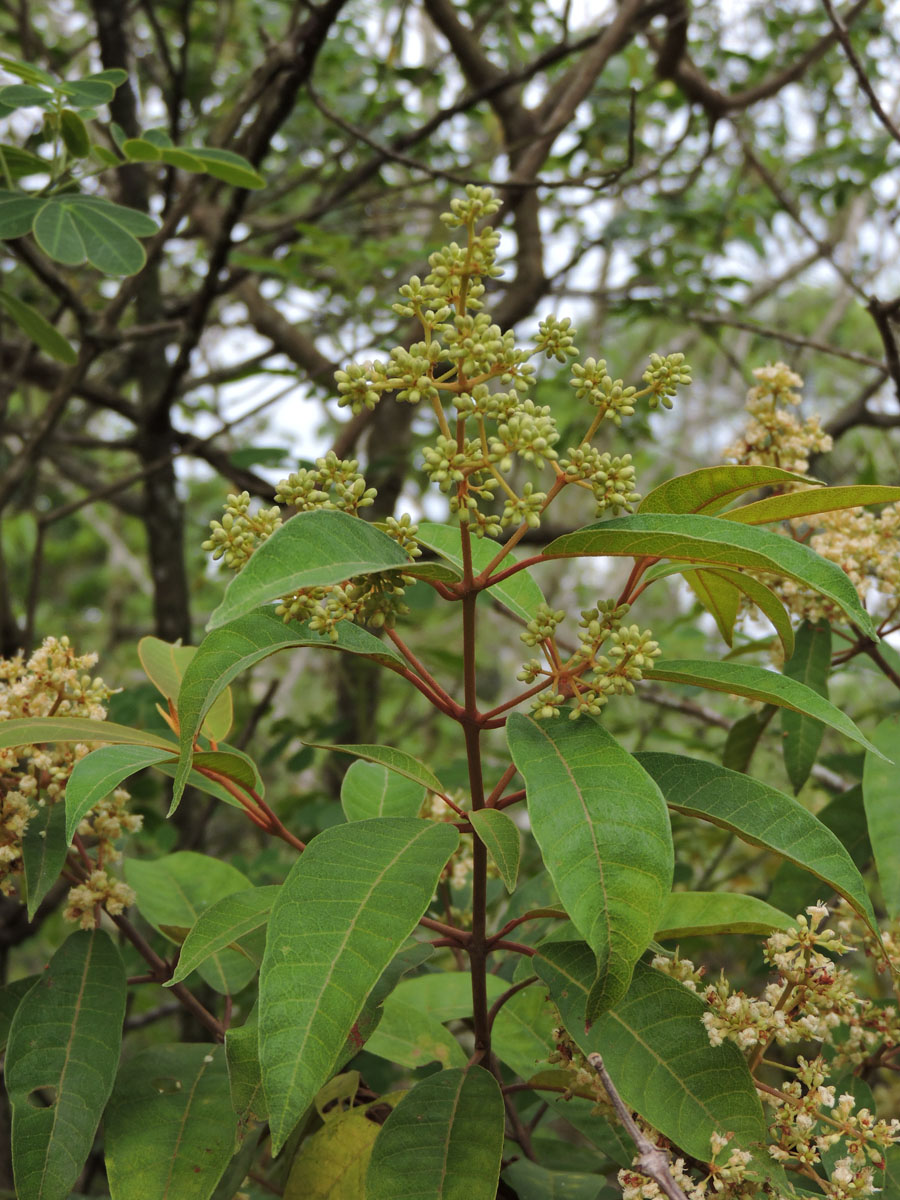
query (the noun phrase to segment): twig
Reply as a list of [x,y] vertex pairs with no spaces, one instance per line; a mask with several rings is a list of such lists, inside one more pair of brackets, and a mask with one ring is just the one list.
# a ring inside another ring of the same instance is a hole
[[651,1142],[640,1129],[615,1087],[598,1052],[587,1055],[588,1062],[598,1074],[605,1089],[623,1125],[635,1144],[639,1152],[635,1169],[654,1181],[670,1200],[687,1200],[686,1195],[672,1177],[669,1170],[669,1161],[665,1153]]
[[866,72],[854,49],[846,27],[836,13],[830,0],[823,0],[823,4],[832,26],[863,91],[868,98],[872,111],[894,141],[900,143],[900,130],[880,103]]

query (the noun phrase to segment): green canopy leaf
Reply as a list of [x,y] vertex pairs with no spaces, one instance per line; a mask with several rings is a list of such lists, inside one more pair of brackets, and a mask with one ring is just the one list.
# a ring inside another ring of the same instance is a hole
[[567,1030],[585,1054],[599,1052],[623,1101],[685,1152],[702,1161],[711,1161],[711,1135],[734,1133],[736,1145],[749,1149],[766,1139],[766,1123],[745,1058],[733,1043],[711,1046],[701,1019],[706,1004],[681,984],[643,964],[638,964],[626,997],[585,1031],[585,1006],[592,982],[591,952],[583,943],[556,943],[543,946],[532,965],[549,987]]
[[801,681],[758,666],[727,661],[711,662],[700,660],[662,660],[644,671],[644,678],[705,688],[740,696],[790,709],[828,725],[868,749],[874,749],[852,720],[841,710]]
[[260,1060],[275,1153],[333,1070],[370,991],[429,905],[440,873],[459,841],[453,825],[404,818],[383,818],[335,826],[316,836],[291,869],[270,914],[265,955],[260,974],[259,1027]]
[[494,1200],[501,1164],[505,1119],[502,1095],[494,1076],[475,1065],[467,1069],[449,1069],[420,1081],[397,1105],[381,1129],[371,1155],[365,1189],[366,1200],[462,1200]]
[[[783,669],[785,676],[799,681],[827,700],[828,696],[828,680],[831,664],[831,628],[825,620],[815,624],[805,620],[798,630],[794,654],[786,661]],[[796,794],[803,786],[815,762],[824,732],[824,724],[809,715],[782,707],[781,716],[783,757],[788,776]]]
[[179,800],[188,778],[194,742],[217,699],[237,676],[276,652],[293,647],[313,646],[369,656],[383,663],[403,663],[402,659],[396,651],[365,630],[348,622],[340,622],[337,628],[337,640],[333,642],[326,634],[310,630],[306,624],[282,622],[272,611],[263,609],[243,616],[207,635],[184,670],[176,705],[180,721],[181,755],[174,791],[174,800]]
[[806,545],[774,532],[713,517],[691,514],[639,514],[592,524],[556,539],[542,552],[548,558],[588,555],[665,558],[688,562],[769,572],[799,581],[833,601],[864,634],[877,639],[877,632],[871,618],[862,606],[856,588],[838,565],[820,557]]
[[177,148],[190,155],[191,158],[201,163],[204,171],[213,177],[236,187],[255,190],[265,187],[265,180],[245,158],[233,152],[217,148],[189,146]]
[[141,770],[167,760],[173,762],[173,751],[132,744],[120,744],[100,747],[76,762],[66,786],[65,795],[65,842],[69,846],[80,822],[94,806],[106,797],[126,779]]
[[808,484],[817,482],[809,476],[788,472],[775,467],[751,465],[716,465],[691,472],[665,481],[644,496],[638,507],[638,513],[697,513],[710,515],[720,511],[739,495],[763,487],[798,482]]
[[111,1200],[209,1200],[232,1155],[235,1137],[235,1120],[231,1105],[224,1048],[210,1043],[196,1044],[156,1045],[136,1053],[122,1065],[104,1122],[105,1157]]
[[141,745],[166,750],[174,755],[178,755],[178,747],[157,735],[107,721],[98,721],[86,718],[61,716],[51,717],[18,718],[0,723],[0,749],[22,747],[43,743],[74,742]]
[[671,887],[674,859],[668,813],[659,788],[630,754],[593,718],[541,722],[514,712],[507,723],[507,737],[514,763],[525,780],[531,826],[545,863],[566,911],[597,957],[597,972],[587,1012],[588,1022],[616,1003],[627,990],[633,967],[652,939]]
[[69,844],[66,834],[66,815],[64,802],[59,801],[45,803],[30,820],[22,839],[22,855],[26,885],[28,918],[32,919],[41,901],[59,877],[64,866]]
[[364,1044],[367,1052],[410,1069],[416,1069],[437,1061],[443,1067],[466,1067],[467,1056],[453,1035],[438,1020],[412,1005],[406,1004],[391,994],[384,1003],[378,1025]]
[[[188,851],[179,851],[155,860],[125,859],[125,878],[135,891],[137,907],[144,918],[170,940],[181,943],[198,922],[203,912],[223,897],[252,888],[250,882],[235,866],[210,856]],[[201,961],[197,969],[200,975],[209,985],[222,994],[235,993],[247,985],[256,973],[256,963],[234,949],[224,948]],[[184,930],[184,936],[177,936],[177,930]]]
[[[55,360],[69,366],[77,361],[77,353],[65,337],[35,309],[18,298],[6,292],[0,291],[0,303],[26,335],[42,350]],[[0,222],[3,218],[3,210],[0,206]]]
[[371,763],[376,763],[433,792],[440,793],[446,791],[440,781],[426,765],[412,755],[400,749],[372,744],[329,744],[309,742],[305,744],[316,748],[344,753]]
[[875,915],[861,876],[848,852],[836,836],[796,800],[748,776],[711,763],[678,755],[658,753],[639,753],[635,757],[660,787],[669,807],[681,813],[698,817],[733,832],[744,841],[771,850],[815,875],[848,901],[873,929],[877,928]]
[[97,1127],[113,1087],[120,1050],[126,998],[126,975],[119,952],[105,931],[76,931],[60,946],[28,995],[28,1004],[19,1004],[10,1031],[4,1074],[12,1112],[12,1158],[18,1200],[63,1200],[73,1188],[92,1146]]
[[258,547],[242,570],[231,580],[223,600],[209,620],[207,629],[215,630],[263,605],[302,588],[335,584],[362,575],[403,569],[411,560],[398,543],[366,521],[341,511],[321,509],[298,514],[286,522]]
[[816,487],[768,497],[750,504],[733,509],[722,515],[726,520],[748,524],[758,524],[790,519],[843,509],[875,504],[900,502],[900,487],[876,485],[852,485],[831,487]]
[[341,786],[341,804],[347,821],[355,821],[384,816],[397,816],[414,817],[419,815],[425,798],[425,787],[380,765],[360,759],[351,764],[343,778]]
[[483,843],[500,873],[507,891],[511,893],[515,890],[520,856],[520,834],[515,822],[504,812],[490,807],[476,811],[471,811],[468,815],[476,834]]
[[[197,648],[169,643],[155,637],[148,636],[138,640],[137,651],[142,667],[150,680],[167,700],[177,708],[177,701],[185,670],[197,652]],[[209,710],[198,732],[202,735],[219,742],[226,738],[233,722],[233,707],[230,689],[226,687],[219,694]]]
[[895,919],[900,913],[900,822],[898,816],[898,767],[881,756],[891,754],[895,763],[900,761],[900,714],[894,713],[883,720],[875,730],[873,741],[880,754],[866,753],[863,778],[863,793],[867,825],[885,906],[890,917]]
[[796,925],[796,919],[756,897],[738,894],[696,891],[672,893],[668,900],[655,936],[660,941],[696,936],[707,936],[715,934],[752,934],[767,936],[773,929],[786,929]]
[[[4,189],[0,191],[0,239],[10,239],[24,236],[30,232],[34,218],[44,205],[44,199]],[[6,158],[10,148],[3,147],[3,154]]]
[[264,925],[280,889],[279,884],[244,889],[225,895],[202,912],[182,945],[175,971],[171,979],[164,985],[169,987],[183,980],[210,956],[235,945],[242,938]]

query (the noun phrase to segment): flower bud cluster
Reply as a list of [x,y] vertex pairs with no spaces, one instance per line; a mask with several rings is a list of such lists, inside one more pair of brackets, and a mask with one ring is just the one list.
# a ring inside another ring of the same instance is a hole
[[211,536],[202,543],[202,548],[211,553],[213,560],[222,559],[225,566],[237,572],[246,564],[256,547],[269,537],[281,524],[280,509],[276,506],[250,514],[251,497],[247,491],[237,494],[228,494],[221,522],[216,520],[210,522]]
[[[878,513],[863,508],[841,509],[783,523],[781,530],[787,535],[805,541],[818,554],[842,567],[863,599],[886,616],[900,607],[900,555],[897,551],[900,534],[900,505],[893,503]],[[830,451],[833,440],[822,430],[818,416],[810,416],[802,423],[791,410],[801,402],[802,378],[781,362],[752,371],[759,383],[748,391],[746,407],[752,418],[740,437],[723,454],[741,464],[774,466],[800,474],[808,473],[810,455]],[[842,619],[842,614],[830,601],[795,580],[765,580],[795,616],[812,621]],[[784,491],[801,490],[805,485],[799,482],[786,485]]]
[[[562,611],[554,611],[543,603],[520,637],[529,646],[542,646],[546,662],[531,658],[516,677],[530,685],[543,676],[554,685],[534,698],[531,713],[539,720],[558,716],[563,706],[571,700],[570,719],[576,719],[583,714],[598,715],[612,696],[619,694],[632,694],[644,671],[661,652],[650,631],[623,622],[630,606],[607,600],[597,607],[582,612],[579,630],[580,647],[563,664],[554,640],[555,630],[566,614]],[[607,654],[599,653],[608,642]]]
[[651,392],[649,403],[651,410],[661,406],[667,409],[672,408],[672,399],[677,393],[679,387],[688,385],[693,381],[683,353],[673,353],[664,357],[654,353],[650,355],[649,365],[642,377],[643,381],[648,384]]
[[630,454],[614,457],[608,452],[602,452],[591,446],[582,443],[581,447],[568,449],[566,458],[560,460],[560,466],[569,482],[579,483],[591,489],[597,503],[595,515],[599,517],[610,508],[616,513],[631,511],[633,505],[641,499],[641,495],[635,489],[635,471]]
[[129,886],[118,880],[110,878],[105,870],[97,869],[92,871],[85,882],[70,889],[63,915],[65,920],[72,922],[78,922],[83,929],[93,928],[96,923],[96,915],[101,909],[113,916],[119,915],[135,901],[135,894]]
[[[98,658],[95,654],[76,655],[69,639],[48,637],[27,660],[23,655],[0,660],[0,720],[65,716],[102,721],[106,715],[106,706],[113,690],[91,672]],[[31,822],[49,805],[64,803],[65,786],[76,763],[93,749],[95,744],[62,742],[26,745],[0,750],[0,894],[10,895],[14,891],[15,877],[23,872],[23,839]],[[78,832],[95,840],[98,864],[118,858],[114,842],[124,833],[140,829],[141,817],[128,811],[129,794],[121,788],[95,805],[83,820]]]
[[572,368],[573,375],[570,384],[579,400],[586,400],[600,410],[602,417],[611,420],[616,426],[621,426],[622,416],[632,416],[636,408],[632,402],[637,394],[637,389],[632,386],[626,387],[621,379],[614,380],[607,372],[607,364],[603,358],[598,361],[588,357],[583,364],[575,363]]

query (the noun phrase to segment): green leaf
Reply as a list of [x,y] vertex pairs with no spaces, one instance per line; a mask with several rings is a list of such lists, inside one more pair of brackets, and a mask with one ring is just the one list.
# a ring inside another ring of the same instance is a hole
[[81,742],[111,744],[115,743],[150,746],[168,751],[177,756],[178,747],[157,735],[107,721],[61,716],[62,717],[18,718],[2,722],[0,726],[0,749],[23,747],[43,743]]
[[883,503],[895,503],[900,501],[900,487],[873,485],[852,485],[832,487],[817,487],[769,497],[731,510],[723,515],[724,519],[747,524],[756,524],[797,518],[836,510]]
[[293,1162],[282,1200],[350,1200],[365,1196],[365,1179],[372,1148],[380,1130],[379,1124],[366,1115],[371,1105],[331,1114],[323,1126],[305,1140]]
[[593,524],[556,539],[542,553],[549,558],[589,555],[665,558],[689,562],[770,572],[799,581],[832,600],[863,633],[877,640],[877,632],[871,618],[862,606],[857,592],[849,578],[838,565],[820,557],[807,546],[777,533],[712,517],[690,514],[640,514]]
[[[818,820],[836,836],[845,848],[859,871],[863,872],[872,861],[872,848],[869,840],[861,784],[839,794],[817,813]],[[769,903],[787,913],[801,913],[808,906],[824,898],[819,881],[794,863],[782,862],[774,876],[768,898]]]
[[597,970],[587,1014],[589,1022],[617,1002],[627,990],[633,967],[652,939],[671,887],[674,860],[671,833],[665,802],[655,782],[594,718],[541,722],[514,712],[507,722],[507,738],[514,763],[525,780],[532,829],[548,871],[570,918],[596,955]]
[[31,921],[41,901],[58,878],[64,866],[68,847],[65,804],[58,800],[54,803],[46,802],[31,819],[22,838],[22,853],[27,893],[27,913]]
[[[177,701],[185,670],[196,654],[198,648],[169,643],[155,637],[148,636],[139,640],[137,650],[142,667],[150,680],[167,700],[177,709]],[[233,707],[230,689],[225,688],[219,694],[209,710],[198,732],[202,735],[218,742],[226,738],[233,722]]]
[[[772,623],[781,642],[785,657],[790,658],[794,651],[794,631],[784,606],[775,593],[752,575],[720,568],[690,568],[681,567],[680,571],[705,608],[713,615],[726,643],[732,646],[734,625],[740,606],[740,593],[744,594]],[[646,577],[660,578],[680,570],[675,565],[662,565],[647,572]]]
[[101,207],[76,203],[67,205],[67,210],[75,223],[84,246],[86,256],[90,264],[103,273],[112,276],[127,276],[140,272],[146,261],[146,255],[140,243],[129,231],[124,224],[114,219],[115,207],[109,206]]
[[[331,1073],[370,991],[429,905],[443,867],[459,841],[453,825],[401,818],[381,818],[331,827],[313,840],[291,869],[272,910],[260,978],[260,1057],[275,1154]],[[315,920],[296,916],[315,911]]]
[[57,84],[57,90],[65,96],[75,108],[92,108],[106,104],[113,99],[115,88],[111,82],[103,78],[93,76],[84,79]]
[[867,824],[885,907],[891,919],[900,915],[900,823],[897,818],[898,796],[898,768],[883,757],[881,752],[895,756],[895,762],[900,760],[900,714],[895,713],[884,719],[875,730],[873,740],[879,752],[878,757],[871,753],[866,753],[862,783]]
[[0,987],[0,1054],[5,1052],[12,1021],[23,999],[39,979],[40,975],[30,975]]
[[[488,594],[509,611],[527,622],[533,618],[539,605],[545,601],[538,585],[527,571],[523,570],[489,589]],[[418,541],[455,566],[461,574],[463,564],[461,545],[461,531],[459,527],[420,521],[416,537]],[[473,569],[477,574],[486,568],[499,551],[499,545],[491,540],[470,537]],[[514,558],[510,556],[502,562],[502,569],[512,565]]]
[[372,744],[359,744],[355,745],[308,742],[307,745],[320,749],[344,753],[371,763],[376,763],[401,776],[422,786],[432,792],[441,793],[445,791],[444,786],[428,767],[412,755],[400,749]]
[[[145,920],[172,940],[177,940],[167,931],[173,929],[192,929],[205,910],[224,897],[251,888],[249,880],[231,864],[199,853],[180,851],[156,860],[125,859],[125,879],[135,891],[137,906]],[[235,993],[247,985],[256,973],[256,964],[238,951],[226,948],[213,954],[199,965],[198,972],[205,982],[222,994]]]
[[156,1045],[137,1053],[122,1066],[104,1122],[106,1167],[111,1200],[208,1200],[230,1159],[234,1144],[234,1118],[231,1108],[224,1047],[208,1044]]
[[[67,365],[77,362],[77,353],[65,337],[34,308],[9,293],[0,291],[0,305],[5,308],[15,322],[30,339],[42,350],[55,360]],[[0,222],[3,217],[3,210],[0,206]]]
[[[783,667],[785,676],[799,681],[827,700],[828,696],[828,680],[831,663],[831,628],[825,620],[815,624],[804,621],[797,633],[795,652]],[[803,787],[815,762],[824,732],[821,722],[801,713],[788,709],[782,709],[781,717],[784,764],[795,793]]]
[[[521,1159],[508,1166],[503,1172],[502,1179],[513,1188],[519,1200],[596,1200],[602,1195],[604,1179],[600,1175],[565,1171],[553,1171],[525,1159]],[[615,1197],[619,1194],[612,1190],[611,1195]]]
[[714,618],[724,640],[729,647],[732,645],[734,627],[740,608],[741,592],[731,580],[716,572],[700,569],[684,571],[684,578],[703,606]]
[[411,1069],[416,1069],[436,1061],[444,1068],[466,1066],[467,1057],[454,1036],[437,1020],[413,1006],[402,1002],[392,995],[384,1002],[381,1018],[375,1030],[366,1041],[366,1051],[389,1061]]
[[206,173],[217,179],[236,187],[255,190],[265,187],[265,180],[245,158],[233,152],[214,147],[178,147],[201,163]]
[[126,996],[126,973],[117,949],[104,931],[76,931],[61,945],[28,995],[28,1003],[18,1006],[9,1035],[5,1074],[12,1114],[12,1156],[18,1200],[63,1200],[74,1186],[92,1146],[101,1115],[112,1090],[120,1051]]
[[337,627],[337,642],[332,642],[328,635],[309,630],[307,624],[285,623],[269,610],[261,610],[246,615],[211,633],[203,641],[185,670],[177,701],[181,735],[180,763],[172,798],[179,800],[187,780],[195,738],[217,698],[239,674],[276,652],[293,647],[313,646],[365,655],[383,663],[403,663],[399,653],[363,629],[348,622],[341,622]]
[[[473,1016],[473,1004],[471,976],[468,971],[436,971],[399,981],[391,994],[391,1000],[415,1008],[439,1022],[454,1020]],[[489,974],[486,979],[488,1004],[493,1003],[508,985],[496,975]]]
[[493,808],[477,810],[467,814],[476,834],[483,843],[499,871],[508,893],[514,892],[518,873],[520,854],[520,834],[515,822],[504,812]]
[[25,63],[7,56],[0,56],[0,65],[4,70],[27,83],[40,84],[53,88],[56,84],[54,77],[40,68],[30,63]]
[[46,108],[53,104],[54,96],[43,88],[29,84],[15,84],[0,87],[0,104],[12,109],[36,106]]
[[724,661],[710,662],[699,660],[670,660],[657,662],[656,666],[644,670],[644,678],[716,690],[791,709],[830,726],[867,749],[873,749],[872,745],[848,716],[841,710],[800,681],[759,666]]
[[260,1070],[258,1048],[258,1005],[255,1004],[243,1026],[231,1026],[226,1033],[225,1045],[232,1107],[237,1119],[236,1144],[242,1143],[253,1129],[266,1119],[267,1113]]
[[[0,190],[0,239],[8,239],[24,236],[31,231],[34,218],[44,205],[44,199],[6,190]],[[9,147],[3,147],[4,158],[8,155]]]
[[65,202],[76,209],[87,208],[94,210],[114,223],[130,234],[139,237],[153,236],[160,229],[157,221],[142,211],[129,207],[112,203],[101,196],[83,193],[66,193]]
[[384,816],[399,816],[414,817],[419,815],[425,796],[424,787],[380,765],[360,759],[352,763],[343,778],[341,788],[341,804],[347,821],[355,821]]
[[362,575],[401,569],[410,563],[409,557],[396,542],[364,520],[338,510],[317,510],[298,514],[287,521],[256,549],[245,567],[232,580],[221,603],[209,619],[207,629],[215,630],[265,604],[302,588],[334,584]]
[[495,1200],[501,1162],[505,1120],[502,1094],[494,1077],[477,1065],[468,1069],[449,1069],[420,1081],[399,1103],[380,1130],[373,1150],[366,1179],[365,1200],[397,1200],[401,1196],[410,1200]]
[[771,719],[778,710],[776,705],[766,705],[760,710],[752,711],[734,723],[728,733],[722,755],[722,765],[731,770],[741,772],[747,771],[757,746]]
[[164,986],[170,986],[184,979],[210,956],[233,945],[243,937],[265,924],[280,888],[277,884],[244,889],[225,896],[212,904],[202,912],[182,945],[176,969],[171,979]]
[[89,82],[104,82],[116,89],[128,80],[128,72],[121,68],[108,68],[97,72],[93,73],[84,78]]
[[[193,764],[196,771],[201,774],[205,771],[210,771],[236,783],[245,791],[254,790],[263,797],[264,786],[255,763],[247,755],[228,746],[223,743],[222,748],[215,751],[199,751],[193,755]],[[180,803],[173,797],[167,816],[171,816]]]
[[82,118],[75,112],[69,109],[64,109],[60,114],[60,133],[67,151],[73,158],[85,158],[90,153],[91,145],[89,134]]
[[178,147],[162,147],[159,152],[160,161],[170,166],[193,173],[205,173],[205,168],[203,162],[190,152]]
[[676,755],[656,753],[639,753],[635,757],[658,784],[670,808],[683,814],[695,816],[729,830],[748,843],[773,851],[821,879],[848,901],[873,929],[877,928],[874,912],[862,879],[848,852],[836,836],[794,799],[754,779],[711,763]]
[[733,1043],[711,1046],[701,1019],[707,1005],[677,981],[638,963],[627,996],[585,1032],[585,1006],[591,985],[591,963],[588,947],[581,943],[557,943],[544,946],[532,962],[538,974],[548,984],[566,1028],[584,1053],[599,1052],[623,1100],[682,1150],[703,1162],[711,1160],[711,1135],[734,1132],[736,1145],[747,1149],[765,1140],[767,1126],[745,1058]]
[[794,653],[795,647],[794,630],[789,616],[782,602],[770,588],[751,575],[719,569],[712,573],[735,586],[766,616],[773,626],[780,640],[785,659],[789,660]]
[[172,758],[172,751],[137,745],[124,744],[100,747],[76,762],[65,788],[65,843],[69,846],[80,822],[94,806],[106,797],[126,779],[141,770]]
[[513,995],[502,1007],[497,1014],[492,1031],[492,1049],[499,1059],[524,1080],[528,1081],[546,1065],[553,1046],[552,1032],[555,1022],[553,1011],[546,999],[546,990],[537,986],[527,988]]
[[50,258],[67,266],[77,266],[83,263],[86,257],[86,248],[80,231],[69,208],[54,199],[48,199],[40,208],[33,220],[32,231],[39,246]]
[[703,468],[668,480],[653,489],[643,498],[638,507],[638,513],[692,513],[711,514],[719,511],[739,495],[762,487],[794,482],[809,484],[816,482],[810,476],[792,473],[770,466],[718,465],[713,467]]
[[148,140],[138,137],[126,139],[121,146],[121,150],[128,160],[134,162],[158,162],[161,158],[161,149]]
[[767,936],[775,929],[786,929],[796,925],[796,919],[761,900],[747,895],[699,891],[673,893],[669,898],[656,933],[656,939],[660,941],[692,936],[706,936],[714,934],[753,934]]

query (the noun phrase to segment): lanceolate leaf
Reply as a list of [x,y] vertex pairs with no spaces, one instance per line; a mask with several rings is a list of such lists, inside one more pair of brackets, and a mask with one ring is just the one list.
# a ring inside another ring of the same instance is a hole
[[722,636],[728,646],[732,645],[734,627],[740,607],[741,593],[734,583],[711,570],[693,570],[684,572],[684,578],[703,606],[714,618]]
[[113,791],[126,779],[140,770],[167,760],[174,761],[172,751],[140,745],[119,744],[100,747],[77,762],[66,785],[65,798],[66,823],[65,828],[66,845],[70,844],[80,822],[91,809]]
[[733,465],[716,465],[670,479],[651,490],[641,501],[638,508],[638,513],[699,513],[708,515],[720,511],[739,495],[762,487],[797,482],[808,484],[817,482],[810,477],[767,466]]
[[[831,663],[831,630],[827,622],[821,621],[817,625],[805,620],[797,633],[795,653],[784,665],[784,675],[801,682],[827,700],[828,696],[828,679]],[[789,709],[782,709],[781,715],[784,764],[795,793],[800,790],[808,778],[821,744],[824,728],[820,721]]]
[[28,827],[22,838],[22,853],[27,891],[27,909],[29,920],[33,917],[41,901],[58,878],[65,863],[67,849],[65,805],[58,800],[54,803],[46,803],[29,822]]
[[[405,1005],[411,1006],[441,1022],[470,1017],[473,1011],[473,1003],[471,977],[468,971],[436,971],[406,979],[401,979],[391,996]],[[508,985],[496,975],[488,974],[486,981],[488,1003],[492,1004]]]
[[[0,290],[0,303],[23,331],[40,349],[59,362],[70,365],[77,361],[77,353],[64,336],[35,309],[17,297]],[[2,207],[0,207],[0,219],[2,219]]]
[[568,1032],[585,1053],[600,1052],[614,1084],[626,1103],[684,1151],[702,1161],[712,1159],[711,1134],[734,1133],[737,1145],[750,1149],[765,1139],[767,1125],[744,1057],[733,1043],[711,1046],[701,1019],[706,1004],[681,984],[643,964],[637,965],[629,991],[616,1007],[585,1032],[585,1005],[591,984],[590,951],[583,943],[546,944],[532,962],[536,970],[549,986]]
[[30,975],[0,987],[0,1054],[5,1052],[12,1021],[22,1000],[40,978],[38,975]]
[[367,1200],[494,1200],[501,1163],[505,1120],[502,1094],[494,1077],[479,1066],[443,1071],[420,1081],[398,1104],[380,1131],[371,1156],[364,1192]]
[[105,931],[75,932],[58,949],[13,1019],[6,1058],[6,1081],[12,1112],[12,1156],[18,1200],[66,1200],[90,1151],[100,1118],[113,1086],[120,1050],[126,995],[125,969],[116,948]]
[[315,837],[291,869],[271,913],[260,979],[260,1059],[275,1153],[332,1072],[369,992],[429,905],[441,871],[458,842],[458,833],[452,825],[402,818],[382,818],[332,827]]
[[791,709],[830,726],[871,751],[873,746],[852,721],[841,710],[800,681],[757,666],[726,661],[710,662],[699,660],[671,660],[657,662],[656,666],[644,671],[644,678],[705,688],[737,695]]
[[206,637],[185,669],[177,701],[181,735],[181,761],[174,791],[175,800],[180,799],[190,768],[190,757],[195,738],[219,696],[238,675],[280,650],[304,646],[314,646],[370,656],[383,663],[403,663],[398,653],[365,630],[348,622],[341,622],[337,627],[337,641],[333,643],[327,635],[312,631],[305,624],[284,622],[271,611],[263,609],[246,615],[213,632]]
[[[209,856],[188,851],[180,851],[156,860],[127,859],[125,863],[125,879],[136,892],[138,909],[147,921],[169,937],[171,930],[192,929],[206,909],[222,898],[250,888],[250,880],[231,864]],[[204,959],[197,967],[201,976],[211,987],[224,994],[241,990],[256,973],[256,964],[235,950],[225,948]]]
[[437,1062],[443,1067],[466,1066],[467,1057],[454,1036],[440,1022],[411,1005],[404,1004],[392,995],[384,1003],[380,1021],[365,1045],[366,1051],[394,1063],[413,1069]]
[[260,1070],[258,1048],[258,1004],[254,1006],[243,1026],[231,1026],[227,1032],[225,1044],[232,1107],[237,1118],[236,1143],[242,1143],[253,1128],[266,1119],[267,1113]]
[[777,533],[713,517],[690,514],[639,514],[593,524],[556,539],[542,552],[549,558],[587,555],[665,558],[689,562],[770,572],[800,581],[833,601],[864,634],[877,639],[877,632],[850,579],[836,564],[822,558],[805,545]]
[[0,726],[0,749],[22,747],[46,742],[51,743],[74,742],[141,745],[166,750],[177,756],[178,747],[157,735],[110,722],[63,716],[62,717],[18,718],[2,722]]
[[774,929],[786,929],[796,924],[795,918],[754,897],[740,894],[705,892],[677,892],[670,896],[655,936],[660,941],[693,936],[707,936],[713,934],[754,934],[766,936]]
[[525,780],[530,820],[545,864],[568,914],[597,957],[597,974],[587,1011],[588,1022],[615,1004],[627,990],[633,968],[652,938],[671,887],[674,860],[668,814],[659,788],[633,758],[592,717],[544,723],[514,712],[507,723],[507,736],[514,763]]
[[235,1120],[231,1107],[224,1048],[210,1043],[199,1044],[155,1045],[136,1054],[122,1066],[104,1123],[107,1171],[111,1200],[208,1200],[233,1153]]
[[635,756],[660,787],[670,808],[687,815],[693,815],[733,832],[744,841],[769,849],[817,876],[846,899],[874,929],[876,925],[875,916],[862,879],[848,852],[835,835],[794,799],[754,779],[711,763],[676,755],[657,753],[641,753]]
[[381,765],[360,759],[351,764],[344,776],[341,786],[341,805],[348,822],[384,816],[399,816],[414,817],[419,815],[425,796],[424,786],[394,772]]
[[843,509],[875,504],[900,502],[900,487],[873,485],[852,485],[822,488],[812,488],[769,497],[731,510],[723,515],[725,519],[746,524],[758,524],[806,516]]
[[[139,640],[137,649],[141,664],[148,677],[166,699],[176,704],[185,670],[197,652],[197,648],[168,643],[159,638],[147,636]],[[219,693],[209,710],[199,732],[218,742],[226,738],[231,727],[233,718],[233,707],[230,689],[226,688]]]
[[245,567],[231,581],[222,602],[210,618],[207,629],[217,629],[263,605],[302,588],[335,584],[360,575],[403,569],[411,560],[398,543],[366,521],[337,510],[318,510],[299,514],[286,522],[255,550]]
[[[900,915],[900,822],[898,818],[898,767],[870,753],[866,755],[863,779],[863,790],[866,818],[884,903],[890,917],[894,918]],[[891,754],[895,762],[900,761],[900,715],[892,714],[878,725],[873,739],[877,747],[886,754]]]
[[405,751],[390,747],[368,744],[347,745],[343,744],[327,744],[310,742],[305,744],[321,749],[330,750],[351,755],[369,762],[378,764],[424,787],[430,791],[439,793],[445,790],[440,781],[426,765]]
[[520,855],[520,834],[515,822],[505,813],[496,809],[482,809],[469,813],[469,819],[479,838],[485,845],[502,878],[508,892],[512,893],[515,889]]
[[[488,594],[515,615],[527,622],[533,618],[539,605],[545,601],[537,582],[524,570],[491,588]],[[462,571],[461,531],[459,527],[421,521],[416,537],[420,542]],[[498,544],[490,540],[471,537],[471,545],[473,569],[477,573],[487,567],[499,550]],[[512,557],[504,560],[500,569],[512,565]]]
[[278,884],[245,889],[225,896],[212,904],[202,912],[182,945],[176,969],[171,979],[165,986],[169,986],[184,979],[210,956],[228,947],[234,948],[233,944],[266,923],[270,910],[280,890]]
[[722,765],[732,771],[747,772],[753,756],[762,736],[778,709],[776,705],[764,705],[762,709],[752,711],[734,723],[728,733],[722,755]]

